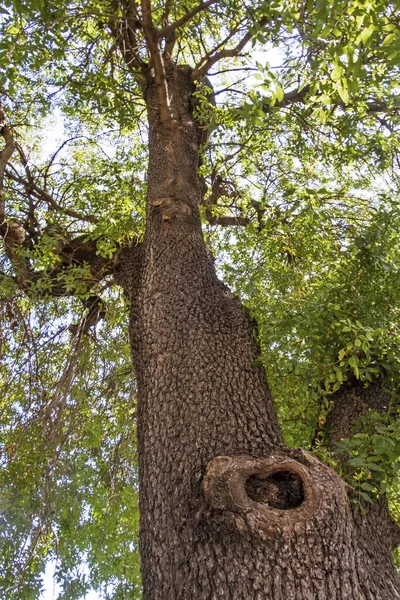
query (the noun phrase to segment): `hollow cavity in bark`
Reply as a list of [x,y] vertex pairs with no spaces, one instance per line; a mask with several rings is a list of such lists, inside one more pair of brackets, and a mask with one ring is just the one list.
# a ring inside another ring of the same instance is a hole
[[246,482],[246,492],[250,499],[256,502],[264,503],[273,508],[281,510],[288,510],[297,508],[304,502],[304,488],[301,478],[296,474],[287,470],[277,470],[268,475],[258,474],[251,475]]

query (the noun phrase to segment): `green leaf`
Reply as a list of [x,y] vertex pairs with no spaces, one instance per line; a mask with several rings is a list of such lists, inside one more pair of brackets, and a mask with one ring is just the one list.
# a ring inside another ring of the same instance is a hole
[[366,463],[364,458],[362,457],[356,457],[354,458],[353,458],[348,461],[350,465],[358,467],[364,466]]
[[363,42],[364,46],[367,46],[369,40],[373,32],[371,29],[367,28],[365,28],[361,33],[361,41]]
[[364,490],[370,491],[374,491],[374,487],[368,483],[364,482],[363,482],[360,487]]
[[275,89],[275,92],[277,96],[277,98],[279,102],[283,100],[284,96],[284,91],[280,85],[277,85]]
[[377,464],[372,462],[368,462],[368,468],[371,470],[375,471],[379,471],[383,472],[384,470],[385,469],[381,466]]
[[397,36],[395,35],[397,34],[391,33],[384,38],[381,45],[384,47],[389,46],[396,38]]
[[347,84],[347,80],[343,78],[342,78],[337,81],[336,86],[338,92],[341,98],[345,104],[349,104],[349,94]]
[[336,81],[337,81],[342,77],[344,72],[342,66],[338,64],[335,64],[335,65],[331,71],[330,75],[333,80]]
[[369,503],[373,504],[374,501],[373,500],[367,493],[363,492],[360,491],[359,493],[362,498]]

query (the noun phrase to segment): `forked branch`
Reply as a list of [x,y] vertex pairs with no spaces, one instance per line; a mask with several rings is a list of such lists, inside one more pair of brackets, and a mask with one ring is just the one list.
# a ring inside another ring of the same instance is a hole
[[112,0],[111,4],[112,12],[115,16],[109,20],[108,25],[119,48],[125,62],[129,69],[136,73],[143,73],[146,67],[145,63],[141,57],[139,51],[139,42],[137,32],[143,25],[138,17],[136,4],[130,0],[126,8],[122,8],[123,14],[119,17],[120,4],[118,0]]
[[161,121],[165,123],[171,120],[172,118],[166,73],[162,54],[159,41],[159,34],[153,23],[151,12],[151,4],[150,0],[141,0],[143,26],[148,48],[153,66],[157,92],[157,96]]
[[172,23],[163,27],[164,28],[158,31],[158,38],[166,38],[173,32],[180,27],[181,27],[191,20],[192,18],[202,11],[206,10],[208,7],[217,2],[217,0],[209,0],[206,2],[201,2],[195,7],[186,13],[184,16]]
[[[235,216],[227,215],[217,215],[213,214],[213,207],[218,206],[218,201],[222,198],[234,200],[239,196],[238,192],[233,182],[229,182],[218,175],[213,178],[213,182],[211,188],[211,193],[207,196],[203,202],[203,206],[205,206],[205,216],[209,224],[225,227],[245,227],[254,222],[253,217],[245,214],[240,214]],[[256,215],[258,223],[258,230],[262,230],[264,223],[263,224],[265,210],[257,200],[252,200],[247,207],[253,209]],[[239,212],[244,212],[240,207]]]
[[[218,51],[219,45],[206,55],[208,56],[202,58],[192,73],[193,80],[199,79],[207,74],[214,64],[225,58],[230,58],[238,56],[247,44],[253,37],[253,33],[249,28],[234,48],[224,48]],[[226,43],[237,33],[233,30],[224,42]],[[261,19],[259,25],[264,25],[266,21],[265,19]]]

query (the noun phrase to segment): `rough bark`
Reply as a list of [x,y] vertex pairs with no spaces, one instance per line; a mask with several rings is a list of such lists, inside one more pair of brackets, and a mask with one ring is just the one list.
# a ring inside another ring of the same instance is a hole
[[371,600],[400,598],[394,587],[393,573],[376,574],[376,584],[371,583],[365,570],[374,569],[374,557],[368,561],[349,507],[346,486],[336,473],[306,452],[289,450],[284,445],[249,319],[241,304],[216,277],[213,262],[203,240],[199,211],[203,187],[197,175],[199,161],[197,128],[191,112],[192,76],[189,68],[183,67],[167,71],[171,119],[160,119],[155,82],[149,83],[146,93],[149,121],[149,149],[147,229],[143,247],[126,254],[121,274],[132,301],[131,334],[133,359],[139,388],[138,435],[141,529],[140,537],[144,600],[212,599],[319,600]]
[[[397,577],[393,567],[392,553],[400,543],[400,529],[390,516],[386,495],[381,495],[372,505],[365,504],[365,513],[359,514],[355,520],[359,546],[359,551],[363,553],[363,560],[366,565],[365,574],[367,586],[371,589],[376,591],[376,597],[386,597],[379,590],[379,579],[386,581],[390,589],[390,585],[396,586]],[[328,415],[325,427],[328,447],[333,451],[340,439],[349,438],[360,428],[357,424],[357,420],[371,410],[381,413],[385,413],[393,409],[393,397],[385,388],[384,380],[380,377],[366,386],[364,382],[351,378],[333,397],[332,409]],[[375,577],[378,572],[380,577]]]
[[333,404],[333,408],[328,414],[325,427],[329,445],[332,449],[341,439],[351,437],[354,432],[355,423],[357,419],[371,410],[381,413],[388,412],[393,404],[393,400],[390,394],[385,390],[383,379],[377,379],[366,386],[362,381],[352,378],[340,388],[332,398]]

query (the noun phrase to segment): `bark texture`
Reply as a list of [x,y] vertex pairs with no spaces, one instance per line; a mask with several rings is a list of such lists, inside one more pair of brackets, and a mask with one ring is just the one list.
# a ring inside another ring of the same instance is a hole
[[[372,506],[365,504],[366,513],[358,516],[355,520],[359,547],[359,553],[363,555],[363,561],[366,566],[365,571],[365,585],[374,592],[377,598],[386,598],[385,593],[390,597],[390,589],[393,585],[395,599],[398,597],[398,579],[393,567],[392,553],[400,543],[400,528],[393,520],[390,514],[386,498],[383,494]],[[384,380],[380,378],[375,380],[366,387],[365,383],[353,378],[340,388],[333,398],[333,407],[328,415],[326,423],[326,433],[328,445],[332,450],[341,439],[349,438],[361,428],[357,424],[357,419],[371,410],[381,413],[385,413],[393,409],[393,396],[385,389]],[[380,590],[381,580],[386,582],[389,591]]]
[[139,388],[138,441],[139,457],[142,573],[145,600],[211,599],[306,600],[393,600],[400,597],[391,579],[387,583],[380,581],[372,588],[365,570],[374,568],[359,547],[359,536],[349,508],[346,486],[336,473],[305,452],[288,450],[284,445],[266,380],[259,362],[259,350],[249,319],[241,304],[216,277],[212,259],[203,240],[199,211],[203,190],[197,173],[199,162],[198,146],[199,132],[191,111],[193,86],[189,67],[170,68],[167,74],[172,119],[161,121],[155,83],[149,83],[146,92],[149,121],[149,154],[147,230],[143,247],[130,250],[121,262],[119,278],[129,292],[132,304],[131,333],[133,359]]
[[390,394],[385,390],[383,379],[378,379],[372,382],[366,387],[363,382],[353,378],[343,385],[340,389],[333,397],[333,409],[328,413],[326,424],[326,430],[330,447],[334,447],[341,439],[350,437],[354,433],[355,421],[370,410],[380,413],[385,413],[389,411],[393,404],[393,400]]

